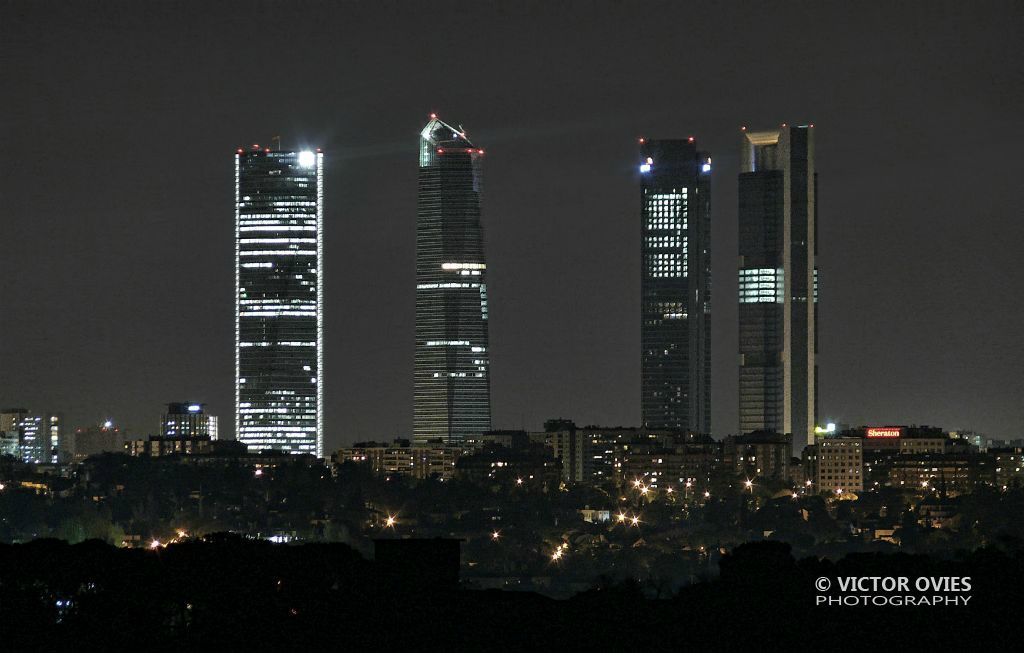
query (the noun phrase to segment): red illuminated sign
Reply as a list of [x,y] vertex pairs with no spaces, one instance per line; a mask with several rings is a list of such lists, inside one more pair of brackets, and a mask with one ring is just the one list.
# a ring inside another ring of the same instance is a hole
[[866,429],[866,438],[900,438],[902,435],[902,428],[894,427],[872,427]]

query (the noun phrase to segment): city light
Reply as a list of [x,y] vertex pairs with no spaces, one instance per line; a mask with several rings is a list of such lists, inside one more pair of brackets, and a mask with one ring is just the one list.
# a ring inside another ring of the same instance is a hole
[[316,155],[311,151],[301,151],[298,157],[299,165],[305,168],[309,168],[314,166],[316,161]]
[[389,514],[386,519],[385,526],[392,529],[396,526],[397,522],[396,516]]
[[500,536],[500,531],[496,530],[494,531],[493,531],[491,535],[491,539],[495,541],[499,540]]

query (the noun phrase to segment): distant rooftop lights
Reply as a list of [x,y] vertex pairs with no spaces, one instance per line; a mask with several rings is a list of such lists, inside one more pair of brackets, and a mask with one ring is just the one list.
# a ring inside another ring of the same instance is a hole
[[650,172],[652,167],[650,163],[645,163],[640,165],[639,169],[641,174],[645,174]]
[[201,409],[201,405],[197,404],[192,404],[187,407],[188,412],[195,413],[200,411]]

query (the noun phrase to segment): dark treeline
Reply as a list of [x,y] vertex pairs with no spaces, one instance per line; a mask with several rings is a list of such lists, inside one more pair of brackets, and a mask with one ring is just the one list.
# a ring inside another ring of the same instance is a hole
[[[153,550],[116,548],[95,540],[73,545],[51,539],[16,545],[0,545],[0,646],[9,651],[203,649],[240,650],[244,647],[310,650],[341,648],[396,650],[442,645],[449,650],[534,650],[552,647],[622,646],[626,650],[676,650],[729,643],[778,649],[783,646],[829,650],[845,647],[884,647],[888,650],[976,650],[980,641],[1013,640],[1024,578],[1024,547],[1006,542],[943,561],[920,555],[868,553],[851,554],[836,562],[811,558],[795,561],[787,544],[767,541],[743,545],[721,558],[719,578],[686,587],[667,600],[647,599],[638,582],[602,582],[569,600],[558,601],[530,593],[467,590],[437,582],[437,576],[404,564],[400,576],[342,544],[277,545],[230,536],[210,536]],[[971,576],[973,588],[968,606],[870,607],[815,606],[815,578],[845,576]]]

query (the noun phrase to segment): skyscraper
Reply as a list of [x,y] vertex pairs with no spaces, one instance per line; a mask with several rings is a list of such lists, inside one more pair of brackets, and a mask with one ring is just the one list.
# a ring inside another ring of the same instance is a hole
[[813,126],[783,127],[768,131],[743,131],[739,181],[739,396],[740,432],[745,433],[761,430],[792,434],[796,452],[813,441],[817,404],[816,354],[817,350],[816,185]]
[[710,433],[710,183],[711,159],[709,153],[698,151],[692,138],[684,140],[640,140],[640,151],[642,260],[641,265],[641,402],[643,427],[653,429],[675,429]]
[[235,157],[236,279],[236,437],[252,451],[271,449],[323,456],[323,368],[322,364],[323,230],[323,155],[317,151],[285,151],[254,148],[248,150],[239,149]]
[[487,293],[483,227],[481,221],[481,159],[484,153],[468,139],[462,126],[455,128],[432,116],[420,134],[417,228],[416,295],[416,337],[414,387],[414,440],[419,443],[440,439],[447,444],[459,444],[469,437],[489,430],[491,425]]

